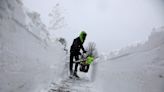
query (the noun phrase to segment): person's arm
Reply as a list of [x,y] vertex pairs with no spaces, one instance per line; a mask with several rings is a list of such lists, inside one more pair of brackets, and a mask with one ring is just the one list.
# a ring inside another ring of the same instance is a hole
[[80,46],[83,51],[83,53],[87,53],[86,52],[84,48],[82,43],[80,41]]

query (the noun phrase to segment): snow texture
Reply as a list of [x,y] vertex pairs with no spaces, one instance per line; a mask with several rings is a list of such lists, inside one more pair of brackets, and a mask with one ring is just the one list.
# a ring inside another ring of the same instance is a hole
[[141,44],[130,46],[127,47],[117,51],[111,55],[104,56],[98,61],[96,77],[92,87],[97,88],[94,92],[163,92],[164,90],[163,85],[164,87],[164,56],[163,58],[164,52],[164,26],[160,28],[154,29],[153,31],[146,42]]
[[77,72],[81,78],[78,80],[68,79],[68,75],[69,65],[68,58],[64,51],[62,46],[59,42],[55,41],[52,42],[45,26],[41,21],[38,13],[27,10],[29,9],[24,8],[20,0],[0,0],[0,92],[163,92],[164,90],[164,51],[164,27],[154,29],[150,36],[149,35],[148,40],[143,43],[138,43],[134,45],[106,54],[100,55],[94,62],[91,66],[88,74]]
[[64,64],[64,58],[65,54],[61,47],[63,47],[58,43],[60,42],[54,42],[48,41],[46,30],[43,25],[39,19],[39,14],[30,12],[23,8],[21,1],[17,0],[0,0],[0,92],[37,92],[48,85],[49,85],[52,80],[57,80],[60,76],[60,71],[62,71],[62,68]]

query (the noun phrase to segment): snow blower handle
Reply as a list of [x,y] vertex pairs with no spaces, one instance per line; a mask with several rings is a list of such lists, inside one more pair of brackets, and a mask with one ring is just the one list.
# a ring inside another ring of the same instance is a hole
[[73,62],[75,62],[76,63],[86,61],[87,55],[87,53],[83,53],[81,54],[80,55],[79,60]]
[[85,53],[82,53],[81,58],[86,59],[88,54],[86,50]]

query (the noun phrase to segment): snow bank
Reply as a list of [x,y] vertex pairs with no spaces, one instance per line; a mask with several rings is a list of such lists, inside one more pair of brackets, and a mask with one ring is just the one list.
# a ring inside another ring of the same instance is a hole
[[[164,28],[162,27],[153,31],[146,42],[132,47],[128,47],[119,51],[116,52],[118,53],[112,56],[105,56],[110,58],[104,59],[102,59],[107,61],[100,63],[97,64],[96,78],[94,82],[92,84],[94,88],[96,88],[97,89],[93,91],[96,92],[163,92],[164,90],[163,88],[164,84],[164,56],[163,58],[164,52]],[[101,59],[98,61],[101,62]]]
[[111,52],[107,55],[109,57],[106,59],[114,59],[116,57],[120,57],[128,55],[134,53],[148,51],[159,46],[164,43],[164,27],[160,27],[160,28],[153,29],[152,33],[150,35],[147,40],[140,42],[136,42],[127,46],[127,47],[116,50],[115,50]]
[[56,80],[60,77],[60,74],[63,68],[62,68],[64,64],[64,58],[65,54],[62,49],[60,44],[58,42],[52,43],[48,40],[48,34],[44,26],[41,22],[37,13],[26,11],[26,10],[21,7],[23,7],[21,1],[17,0],[0,0],[0,54],[0,92],[38,92],[42,88],[49,85],[49,84],[53,79]]

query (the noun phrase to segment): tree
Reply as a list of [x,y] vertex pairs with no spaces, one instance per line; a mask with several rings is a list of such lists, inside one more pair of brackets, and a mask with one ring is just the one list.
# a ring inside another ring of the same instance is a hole
[[64,20],[65,20],[63,12],[60,8],[60,4],[58,2],[49,14],[50,19],[49,26],[50,24],[49,29],[56,30],[62,28],[66,25]]
[[89,42],[87,48],[86,48],[88,55],[91,55],[95,57],[93,58],[98,58],[98,53],[96,48],[96,44],[93,42]]

